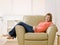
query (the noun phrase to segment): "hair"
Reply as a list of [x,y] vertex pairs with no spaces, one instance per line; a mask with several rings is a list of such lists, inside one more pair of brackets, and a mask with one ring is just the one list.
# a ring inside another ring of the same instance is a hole
[[50,21],[52,21],[52,14],[51,13],[47,13],[46,16],[50,16]]

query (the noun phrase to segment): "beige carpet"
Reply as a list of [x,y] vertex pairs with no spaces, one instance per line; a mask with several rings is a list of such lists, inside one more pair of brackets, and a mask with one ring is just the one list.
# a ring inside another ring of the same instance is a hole
[[7,41],[2,45],[18,45],[17,39],[7,39]]
[[2,45],[18,45],[17,41],[7,41],[7,42]]
[[6,37],[1,37],[0,35],[0,45],[18,45],[17,39],[6,39]]

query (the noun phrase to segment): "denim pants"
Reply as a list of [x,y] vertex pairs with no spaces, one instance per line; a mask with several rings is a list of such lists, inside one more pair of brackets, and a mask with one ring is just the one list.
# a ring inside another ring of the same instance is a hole
[[[17,24],[16,25],[20,25],[24,27],[25,29],[26,34],[28,32],[34,32],[33,29],[33,27],[23,22],[20,22]],[[12,29],[9,33],[9,35],[13,36],[11,37],[16,37],[15,25],[14,28],[12,28]]]

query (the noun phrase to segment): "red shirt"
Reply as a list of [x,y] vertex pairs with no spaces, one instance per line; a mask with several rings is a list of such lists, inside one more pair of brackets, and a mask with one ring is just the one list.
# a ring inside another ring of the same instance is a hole
[[53,22],[41,22],[36,26],[35,31],[36,32],[45,32],[47,29],[52,23]]

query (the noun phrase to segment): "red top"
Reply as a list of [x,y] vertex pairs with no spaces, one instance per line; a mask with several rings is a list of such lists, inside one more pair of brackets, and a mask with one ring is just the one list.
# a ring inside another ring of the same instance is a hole
[[39,33],[37,32],[45,32],[47,29],[52,23],[53,22],[41,22],[36,26],[35,31],[35,32]]

